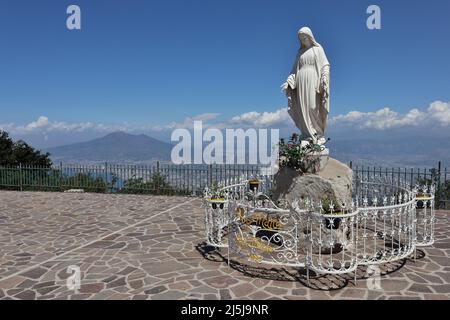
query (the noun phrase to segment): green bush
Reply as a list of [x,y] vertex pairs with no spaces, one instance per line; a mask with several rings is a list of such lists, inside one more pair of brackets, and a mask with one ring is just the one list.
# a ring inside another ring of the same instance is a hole
[[15,142],[10,138],[7,132],[0,130],[0,166],[16,166],[21,165],[28,166],[51,167],[52,163],[49,153],[41,153],[41,151],[35,149],[22,140],[19,140]]
[[118,191],[120,193],[145,194],[165,194],[172,195],[176,193],[174,188],[167,183],[166,178],[162,174],[157,172],[153,174],[150,181],[146,182],[141,178],[137,178],[133,177],[125,181],[124,185],[125,186]]

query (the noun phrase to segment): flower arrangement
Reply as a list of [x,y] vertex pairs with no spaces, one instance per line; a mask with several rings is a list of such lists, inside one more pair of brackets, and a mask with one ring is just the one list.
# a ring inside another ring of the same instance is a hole
[[214,210],[215,209],[219,206],[222,210],[223,209],[226,196],[226,193],[223,188],[223,185],[217,183],[213,183],[210,188],[206,188],[204,193],[206,198],[208,199],[212,206]]
[[286,143],[284,139],[280,139],[279,148],[279,157],[280,167],[288,167],[304,173],[309,172],[316,172],[320,169],[318,167],[320,164],[320,158],[316,154],[322,152],[325,148],[324,144],[318,144],[317,139],[309,138],[305,140],[301,140],[299,134],[293,133],[288,142]]
[[211,185],[212,186],[208,189],[208,193],[210,200],[224,201],[225,199],[225,191],[223,190],[223,186],[222,186],[216,182]]

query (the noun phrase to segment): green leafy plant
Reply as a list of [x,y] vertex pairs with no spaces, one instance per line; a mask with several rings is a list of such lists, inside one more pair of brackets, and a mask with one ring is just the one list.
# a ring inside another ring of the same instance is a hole
[[165,194],[169,195],[177,193],[170,185],[166,180],[165,176],[158,172],[156,172],[151,177],[150,181],[144,181],[144,179],[140,177],[138,178],[134,177],[129,179],[125,181],[124,185],[125,186],[118,191],[120,193],[143,194]]
[[322,199],[320,204],[321,206],[321,208],[320,208],[323,212],[325,214],[337,214],[335,215],[342,214],[343,212],[343,210],[339,204],[339,203],[334,195],[331,199],[329,198]]
[[[318,144],[316,139],[310,138],[305,140],[301,140],[299,134],[293,133],[288,142],[286,143],[284,139],[280,139],[279,148],[279,157],[280,167],[286,167],[303,172],[311,171],[317,171],[320,163],[320,158],[314,155],[315,153],[319,153],[325,149],[324,144]],[[302,141],[307,142],[302,145]]]
[[19,140],[15,142],[10,138],[7,132],[0,130],[0,166],[14,166],[23,165],[28,166],[51,167],[52,163],[49,153],[41,153],[41,151],[35,149],[22,140]]
[[222,186],[216,182],[214,182],[209,189],[210,199],[215,200],[221,200],[225,198],[225,191],[223,190],[223,186]]

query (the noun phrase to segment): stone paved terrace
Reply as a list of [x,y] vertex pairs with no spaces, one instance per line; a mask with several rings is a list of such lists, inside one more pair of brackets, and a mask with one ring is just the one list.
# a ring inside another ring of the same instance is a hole
[[[260,270],[252,266],[233,263],[229,267],[220,254],[203,245],[203,212],[200,199],[180,197],[123,195],[21,192],[0,191],[0,299],[242,299],[450,299],[450,235],[449,224],[450,212],[437,212],[436,241],[433,247],[418,250],[416,260],[410,259],[382,266],[381,290],[368,290],[364,267],[358,269],[356,287],[352,276],[322,276],[312,279],[308,285],[305,277],[294,269],[274,269],[267,266]],[[71,265],[78,265],[82,273],[81,290],[77,293],[67,289],[66,280],[69,275],[66,268]]]

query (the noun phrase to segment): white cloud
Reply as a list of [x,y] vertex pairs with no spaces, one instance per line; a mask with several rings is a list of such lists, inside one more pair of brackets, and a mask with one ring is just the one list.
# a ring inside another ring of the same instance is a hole
[[198,121],[207,121],[215,119],[221,114],[219,113],[204,113],[199,115],[198,115],[192,118],[193,120]]
[[107,125],[99,123],[85,122],[75,123],[71,123],[55,121],[51,121],[45,116],[40,116],[38,119],[27,124],[23,125],[19,125],[12,123],[4,124],[0,124],[0,129],[8,132],[14,135],[37,134],[44,134],[52,132],[83,132],[91,130],[99,132],[124,131],[128,129],[126,125]]
[[287,108],[283,108],[273,112],[265,112],[261,113],[253,111],[254,112],[249,112],[236,116],[231,119],[230,123],[236,125],[242,124],[243,125],[248,125],[256,127],[268,127],[289,121],[290,121],[290,117],[287,111]]
[[49,125],[49,121],[47,117],[43,116],[40,116],[37,120],[28,124],[25,128],[27,130],[31,131],[36,129],[43,128]]
[[450,102],[446,103],[441,101],[436,101],[432,103],[431,103],[427,111],[430,119],[434,120],[442,126],[449,126],[450,124]]
[[[219,120],[219,113],[205,113],[186,118],[180,122],[173,122],[156,126],[147,125],[108,124],[89,122],[77,122],[71,123],[51,120],[45,116],[41,116],[36,120],[26,124],[18,124],[12,123],[0,124],[0,129],[9,132],[12,136],[19,137],[39,136],[48,139],[53,139],[57,136],[78,136],[82,135],[85,137],[118,131],[148,133],[162,137],[172,130],[179,128],[192,129],[194,121],[201,120],[205,129],[213,127],[218,129],[231,128],[258,128],[277,127],[284,129],[294,130],[295,127],[285,107],[272,112],[260,112],[252,111],[241,114],[228,119]],[[385,130],[402,127],[411,127],[419,129],[423,127],[450,127],[450,102],[435,101],[424,111],[415,108],[403,114],[386,107],[373,112],[352,111],[346,114],[333,117],[329,120],[330,127],[345,127],[365,129]]]
[[174,130],[179,128],[192,129],[193,127],[194,121],[201,121],[206,123],[208,121],[216,119],[220,114],[218,113],[204,113],[192,117],[188,117],[186,118],[181,122],[172,122],[164,125],[154,126],[142,126],[138,129],[142,130],[159,131]]
[[336,126],[355,126],[361,129],[371,129],[382,130],[409,126],[420,127],[420,126],[439,125],[444,127],[450,125],[450,103],[439,101],[434,101],[425,112],[419,110],[415,108],[410,110],[405,114],[401,114],[392,110],[389,108],[383,108],[374,112],[366,112],[352,111],[344,115],[339,115],[330,119],[330,124]]

